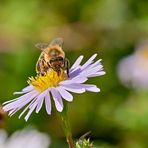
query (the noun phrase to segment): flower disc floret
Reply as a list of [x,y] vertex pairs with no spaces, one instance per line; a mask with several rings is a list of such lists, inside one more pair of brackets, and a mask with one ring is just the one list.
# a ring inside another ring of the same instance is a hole
[[65,74],[63,70],[63,72],[61,71],[62,72],[58,75],[59,74],[55,71],[51,69],[51,70],[46,73],[47,74],[37,76],[34,78],[35,77],[30,77],[28,81],[28,84],[32,85],[37,91],[42,92],[48,88],[51,87],[57,87],[61,81],[63,81],[67,79],[67,77],[66,72]]

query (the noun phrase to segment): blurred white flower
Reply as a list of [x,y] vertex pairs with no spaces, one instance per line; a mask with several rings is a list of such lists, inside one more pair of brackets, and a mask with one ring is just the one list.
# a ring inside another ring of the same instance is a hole
[[49,137],[45,134],[38,131],[35,129],[27,128],[23,130],[17,131],[14,133],[9,137],[8,136],[5,130],[1,129],[0,130],[0,148],[48,148],[50,143],[50,141]]
[[126,57],[120,61],[117,68],[118,76],[124,86],[125,85],[126,87],[130,87],[138,89],[148,89],[148,42],[144,42],[144,43],[137,47],[135,52],[133,54]]

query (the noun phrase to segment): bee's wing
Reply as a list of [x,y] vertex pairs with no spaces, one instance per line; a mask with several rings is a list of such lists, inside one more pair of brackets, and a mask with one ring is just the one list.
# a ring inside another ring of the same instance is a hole
[[62,47],[62,46],[64,42],[62,38],[55,38],[54,41],[53,39],[49,45],[52,46],[57,45],[61,47]]
[[50,45],[47,43],[38,43],[34,46],[37,48],[42,50],[48,47]]

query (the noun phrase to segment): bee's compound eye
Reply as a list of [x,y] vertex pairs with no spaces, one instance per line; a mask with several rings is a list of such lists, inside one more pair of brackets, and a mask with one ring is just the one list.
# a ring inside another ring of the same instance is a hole
[[50,65],[52,62],[52,60],[49,60]]
[[51,58],[49,62],[50,64],[54,62],[55,62],[56,59],[55,58]]
[[62,61],[64,59],[60,56],[55,59],[58,61]]

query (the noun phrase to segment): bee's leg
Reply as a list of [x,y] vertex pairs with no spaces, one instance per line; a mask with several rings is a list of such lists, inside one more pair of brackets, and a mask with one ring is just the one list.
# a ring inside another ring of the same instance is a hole
[[36,70],[38,77],[40,75],[44,76],[44,75],[47,71],[47,67],[45,62],[44,59],[42,59],[38,61],[36,66]]
[[49,62],[47,62],[46,65],[47,71],[51,71],[52,68]]
[[58,71],[56,71],[58,76],[60,76],[61,72],[59,69]]
[[66,70],[67,74],[68,78],[69,76],[69,70],[70,64],[68,59],[65,59],[64,62],[64,69]]
[[46,74],[45,67],[45,62],[43,58],[40,63],[41,64],[40,75],[44,76],[45,72]]
[[36,65],[36,72],[39,77],[41,70],[41,68],[40,61],[38,61]]

